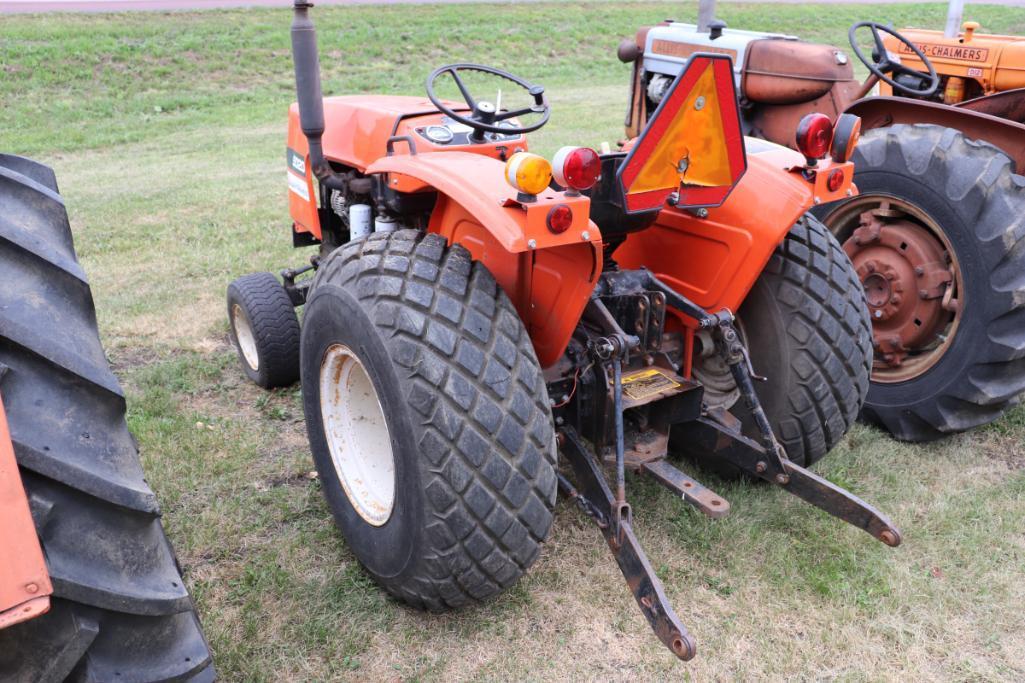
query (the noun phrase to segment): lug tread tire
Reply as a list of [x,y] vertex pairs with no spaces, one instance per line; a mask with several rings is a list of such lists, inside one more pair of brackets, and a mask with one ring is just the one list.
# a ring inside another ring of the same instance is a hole
[[[890,126],[865,132],[855,153],[856,177],[877,171],[910,178],[944,197],[950,212],[966,226],[977,249],[980,261],[972,264],[961,258],[963,278],[969,283],[977,276],[980,289],[968,304],[972,327],[978,326],[979,336],[971,344],[948,348],[947,354],[955,353],[955,367],[942,370],[949,376],[942,387],[934,391],[917,391],[904,406],[880,402],[883,386],[874,383],[861,417],[886,429],[897,438],[910,441],[925,441],[988,424],[1018,402],[1025,385],[1025,176],[1015,174],[1012,161],[995,146],[968,138],[955,129],[923,124]],[[968,322],[963,312],[961,324]]]
[[[229,322],[233,322],[232,307],[237,301],[250,322],[257,349],[259,368],[255,371],[248,365],[239,348],[239,356],[244,370],[249,378],[261,387],[268,389],[293,385],[300,377],[300,325],[293,305],[284,287],[272,273],[264,272],[245,275],[235,280],[228,288],[228,308]],[[234,328],[231,323],[232,342],[238,346]]]
[[[798,221],[775,251],[756,286],[766,288],[769,297],[776,302],[786,338],[778,341],[755,338],[750,341],[755,370],[759,372],[759,345],[784,343],[789,366],[768,374],[768,386],[755,383],[760,395],[772,389],[775,381],[784,392],[784,400],[769,402],[762,396],[764,407],[778,439],[794,462],[806,466],[820,460],[842,439],[856,419],[867,394],[872,356],[871,326],[864,293],[855,270],[838,242],[822,223],[809,214]],[[759,297],[749,298],[750,305],[763,305]],[[741,307],[740,320],[748,320],[750,315]]]
[[557,486],[554,429],[545,385],[532,343],[513,305],[486,268],[459,245],[448,247],[442,236],[403,230],[349,243],[334,251],[319,270],[312,292],[329,283],[352,293],[373,319],[408,392],[408,402],[422,462],[426,519],[425,548],[413,577],[401,583],[374,576],[391,594],[412,605],[434,611],[458,607],[486,599],[512,585],[535,561],[551,527]]
[[5,279],[0,291],[0,388],[16,457],[54,589],[49,613],[0,631],[0,678],[13,681],[212,680],[211,655],[170,545],[162,529],[156,497],[145,481],[134,440],[127,427],[123,392],[107,361],[99,337],[91,291],[76,257],[66,211],[51,170],[27,159],[0,155],[0,269]]

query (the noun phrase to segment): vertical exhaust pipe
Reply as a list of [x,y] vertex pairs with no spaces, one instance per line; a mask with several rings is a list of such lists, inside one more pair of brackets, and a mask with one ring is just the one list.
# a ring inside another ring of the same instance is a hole
[[325,122],[318,52],[315,27],[308,13],[314,4],[307,0],[294,0],[291,37],[297,96],[301,128],[308,142],[312,173],[327,186],[336,189],[345,189],[344,179],[333,171],[323,154],[322,139],[325,128]]

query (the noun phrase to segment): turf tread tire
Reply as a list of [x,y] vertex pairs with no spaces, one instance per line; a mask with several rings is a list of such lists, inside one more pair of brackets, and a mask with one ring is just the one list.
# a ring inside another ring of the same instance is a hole
[[66,211],[51,170],[27,159],[0,155],[0,270],[5,276],[0,292],[0,389],[19,468],[54,589],[49,613],[0,631],[0,670],[5,681],[212,680],[214,674],[209,651],[173,552],[162,529],[156,498],[144,479],[136,445],[126,425],[124,393],[109,366],[100,341],[91,292],[76,257]]
[[[228,311],[232,340],[238,350],[240,361],[247,376],[258,385],[268,389],[293,385],[299,378],[299,360],[300,326],[294,305],[284,287],[273,274],[266,272],[245,275],[232,282],[228,289]],[[259,360],[258,367],[255,371],[247,362],[238,343],[232,310],[235,303],[240,305],[250,324]]]
[[[909,441],[927,441],[992,422],[1018,402],[1025,385],[1025,176],[1016,174],[1012,160],[994,145],[970,139],[955,129],[925,124],[899,125],[865,131],[855,152],[855,180],[864,195],[879,191],[919,204],[924,197],[949,218],[936,223],[964,232],[962,243],[947,234],[959,256],[966,291],[961,325],[945,355],[921,377],[896,385],[872,384],[861,418],[887,430],[897,438]],[[915,187],[916,198],[901,197],[905,187]]]
[[[755,384],[775,434],[794,462],[808,467],[835,447],[855,422],[868,391],[872,354],[872,337],[867,305],[856,271],[837,240],[821,222],[807,214],[795,224],[773,254],[738,314],[750,337],[749,343],[755,372],[768,376],[768,382]],[[766,367],[766,350],[774,347],[783,364]],[[752,324],[758,324],[757,334],[752,334]]]
[[[303,385],[315,388],[319,360],[307,346],[307,334],[321,298],[329,287],[353,297],[373,322],[377,338],[367,342],[383,345],[406,395],[410,430],[420,456],[423,512],[426,520],[417,556],[400,579],[369,573],[394,596],[416,607],[437,611],[482,601],[511,586],[535,561],[552,524],[557,485],[555,473],[556,445],[547,392],[532,343],[512,303],[487,269],[459,245],[448,247],[441,236],[404,230],[348,243],[330,254],[318,271],[307,306],[303,350]],[[317,442],[319,419],[313,389],[303,392],[311,443]]]

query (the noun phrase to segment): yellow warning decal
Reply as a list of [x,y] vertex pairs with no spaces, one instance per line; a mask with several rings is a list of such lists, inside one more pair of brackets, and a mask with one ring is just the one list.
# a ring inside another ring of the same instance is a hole
[[632,399],[639,400],[669,390],[682,386],[658,369],[650,368],[622,378],[623,392]]

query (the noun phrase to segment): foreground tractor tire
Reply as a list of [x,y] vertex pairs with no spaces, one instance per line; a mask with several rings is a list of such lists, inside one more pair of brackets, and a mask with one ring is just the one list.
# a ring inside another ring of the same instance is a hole
[[512,304],[485,267],[460,246],[447,247],[443,237],[405,230],[372,236],[340,247],[320,266],[305,309],[301,351],[304,408],[312,451],[327,501],[353,553],[377,582],[398,598],[417,607],[435,610],[457,607],[493,596],[514,583],[534,562],[552,524],[556,492],[554,428],[544,381],[529,337]]
[[792,461],[807,466],[819,460],[837,445],[856,420],[868,392],[872,353],[870,324],[864,295],[852,264],[828,229],[810,214],[797,222],[777,249],[737,314],[749,341],[754,372],[769,379],[765,382],[756,382],[756,391],[777,436]]
[[16,457],[54,589],[49,613],[0,631],[0,678],[6,681],[213,681],[211,656],[170,545],[162,530],[156,498],[144,479],[137,450],[125,420],[125,399],[100,343],[90,289],[74,251],[67,215],[51,170],[26,159],[0,156],[0,391],[7,414]]
[[292,385],[299,379],[299,355],[300,327],[293,303],[284,287],[272,273],[252,273],[239,278],[230,284],[227,291],[227,307],[231,339],[237,350],[242,368],[251,381],[266,389]]
[[1011,160],[992,145],[967,139],[957,130],[929,125],[899,125],[869,131],[863,136],[854,156],[859,197],[819,210],[852,259],[867,290],[876,346],[872,384],[862,416],[903,440],[926,441],[988,423],[1014,404],[1025,383],[1025,177],[1014,174]]
[[[839,442],[855,421],[867,394],[872,354],[870,325],[864,295],[852,264],[828,229],[810,214],[801,218],[779,245],[737,314],[738,326],[748,344],[754,371],[768,379],[754,386],[775,433],[791,460],[806,467],[822,458]],[[695,365],[695,377],[708,386],[708,402],[731,409],[745,422],[745,432],[756,438],[758,430],[739,402],[739,394],[726,366],[714,355]],[[708,458],[701,462],[725,476],[737,475],[736,468],[719,466],[716,460]]]

